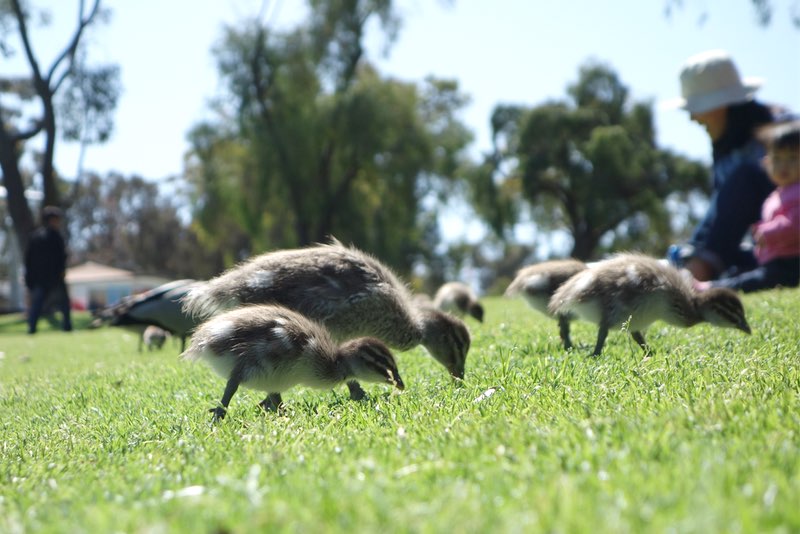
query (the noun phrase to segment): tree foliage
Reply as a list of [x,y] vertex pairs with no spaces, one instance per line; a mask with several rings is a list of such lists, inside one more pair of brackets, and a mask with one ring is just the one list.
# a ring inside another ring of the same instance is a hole
[[[30,71],[28,75],[20,77],[0,76],[0,98],[0,102],[7,102],[0,105],[0,166],[9,202],[9,210],[20,245],[24,249],[34,224],[33,214],[24,194],[26,185],[20,161],[27,144],[33,138],[42,135],[44,143],[41,153],[37,155],[38,172],[30,173],[40,176],[45,205],[61,205],[57,174],[53,160],[59,120],[64,117],[66,138],[76,138],[76,131],[84,132],[79,138],[84,142],[101,142],[107,139],[112,127],[111,115],[119,92],[118,69],[112,66],[93,67],[82,61],[81,46],[85,30],[104,17],[99,0],[95,0],[87,7],[84,0],[79,1],[77,25],[68,41],[49,67],[43,68],[35,51],[30,33],[31,23],[49,17],[22,0],[4,0],[0,5],[0,52],[6,58],[18,52],[10,37],[17,37]],[[59,109],[56,96],[66,91],[70,98]]]
[[222,256],[204,246],[193,227],[181,221],[177,202],[160,193],[157,184],[138,177],[126,177],[112,173],[105,177],[91,174],[81,181],[74,201],[69,207],[69,224],[71,264],[89,260],[132,270],[176,278],[208,278],[219,272],[223,267]]
[[312,14],[307,24],[287,33],[274,32],[257,22],[226,28],[215,54],[226,92],[215,102],[216,120],[196,125],[189,136],[193,149],[186,175],[196,188],[196,215],[207,237],[225,247],[230,235],[247,236],[247,254],[274,248],[301,246],[326,240],[330,234],[372,252],[405,272],[419,255],[430,254],[436,241],[435,220],[425,215],[421,200],[431,194],[442,194],[460,164],[461,152],[472,136],[455,115],[466,102],[454,82],[430,78],[419,86],[381,77],[364,56],[362,43],[369,20],[376,18],[390,34],[397,28],[391,2],[358,0],[338,1],[311,1]]
[[590,61],[580,68],[578,82],[568,87],[568,100],[548,102],[531,109],[500,105],[493,111],[492,122],[494,148],[471,178],[474,201],[480,212],[496,232],[501,233],[518,222],[520,213],[526,209],[540,228],[547,230],[566,229],[573,237],[572,256],[587,260],[605,248],[618,248],[622,243],[660,254],[673,235],[667,201],[707,190],[707,172],[701,164],[692,162],[656,147],[651,104],[630,102],[629,91],[608,66]]
[[[757,24],[765,27],[770,25],[776,12],[776,4],[779,4],[778,0],[750,0],[754,13]],[[787,0],[786,11],[785,12],[792,23],[796,28],[800,29],[800,0]],[[665,14],[670,17],[673,11],[683,8],[687,0],[666,0],[665,7]],[[701,22],[705,21],[709,16],[708,10],[702,5],[703,10],[699,18]]]

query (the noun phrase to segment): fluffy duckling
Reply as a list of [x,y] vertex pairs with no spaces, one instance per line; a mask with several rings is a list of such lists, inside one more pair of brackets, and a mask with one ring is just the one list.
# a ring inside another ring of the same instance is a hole
[[703,321],[717,326],[735,328],[749,334],[751,330],[746,320],[743,305],[736,293],[727,289],[716,289],[697,294],[687,280],[678,270],[656,259],[634,253],[623,253],[601,262],[575,275],[558,288],[551,299],[548,308],[549,312],[556,315],[574,313],[587,320],[597,323],[599,327],[597,340],[593,355],[597,356],[601,354],[609,328],[618,327],[629,321],[629,330],[633,338],[645,351],[650,352],[643,335],[649,325],[658,320],[677,326],[690,327]]
[[147,347],[148,351],[159,350],[162,348],[169,334],[168,332],[163,329],[153,325],[149,325],[144,330],[140,339],[139,346],[139,352],[142,352],[142,348],[143,346]]
[[[414,306],[409,290],[390,269],[375,258],[353,247],[347,247],[335,240],[331,244],[271,252],[255,257],[192,289],[184,299],[184,312],[197,317],[209,317],[221,311],[246,304],[277,304],[287,307],[323,324],[337,342],[365,336],[378,338],[394,349],[406,351],[420,344],[455,377],[463,379],[466,356],[470,345],[469,332],[462,321],[436,309]],[[363,397],[363,391],[354,380],[348,384],[353,399]]]
[[469,286],[461,282],[454,281],[446,283],[439,288],[436,293],[433,300],[433,306],[438,309],[451,314],[461,317],[468,314],[480,322],[483,322],[484,310],[478,299]]
[[181,338],[181,351],[185,350],[185,340],[197,325],[198,321],[190,315],[183,312],[181,299],[194,287],[201,282],[190,279],[183,279],[170,282],[136,295],[125,297],[118,302],[94,312],[94,318],[90,326],[96,328],[105,324],[124,327],[143,333],[147,326],[153,325]]
[[282,306],[268,305],[252,305],[235,309],[218,315],[201,325],[193,335],[191,345],[180,357],[189,360],[202,359],[209,363],[215,372],[228,381],[219,405],[211,410],[215,420],[224,418],[230,401],[240,385],[267,392],[267,397],[260,403],[263,408],[277,410],[282,401],[280,393],[296,385],[303,385],[320,389],[329,388],[349,379],[389,383],[402,390],[404,385],[391,352],[380,340],[366,337],[351,340],[337,346],[326,329],[320,324]]
[[[552,296],[561,285],[574,275],[588,267],[580,260],[572,259],[546,261],[519,269],[516,276],[506,290],[505,295],[511,297],[521,294],[529,306],[546,315],[551,315],[548,311],[548,304]],[[560,337],[566,349],[570,349],[572,345],[570,337],[570,321],[575,318],[572,313],[554,315],[559,324]]]

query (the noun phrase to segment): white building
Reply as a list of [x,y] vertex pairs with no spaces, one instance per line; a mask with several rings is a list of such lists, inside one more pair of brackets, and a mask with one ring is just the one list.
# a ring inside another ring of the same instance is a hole
[[90,261],[67,269],[66,278],[73,309],[92,309],[116,302],[122,297],[151,289],[169,281],[168,279],[162,277],[143,275],[138,275],[131,271],[115,268]]

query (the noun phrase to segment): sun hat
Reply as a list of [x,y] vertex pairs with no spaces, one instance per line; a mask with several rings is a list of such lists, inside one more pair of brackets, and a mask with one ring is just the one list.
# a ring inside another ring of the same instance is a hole
[[763,79],[754,77],[740,77],[737,67],[727,52],[723,50],[709,50],[692,56],[686,60],[680,74],[681,92],[682,96],[665,102],[664,107],[685,109],[691,113],[701,113],[729,105],[747,102],[753,99],[755,93],[763,84]]

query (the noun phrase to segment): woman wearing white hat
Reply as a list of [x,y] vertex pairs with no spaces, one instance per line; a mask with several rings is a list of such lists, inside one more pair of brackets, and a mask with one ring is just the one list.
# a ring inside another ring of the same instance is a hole
[[687,110],[692,120],[705,127],[713,145],[713,189],[707,214],[695,230],[688,245],[670,247],[669,259],[688,269],[695,278],[702,281],[714,279],[724,272],[750,270],[757,265],[752,252],[741,245],[751,225],[759,220],[762,203],[774,187],[761,165],[761,160],[765,154],[764,148],[756,137],[756,129],[774,119],[770,108],[754,100],[754,94],[764,81],[756,78],[741,78],[730,56],[723,50],[712,50],[689,57],[680,74],[682,97],[671,102],[674,106]]

